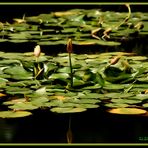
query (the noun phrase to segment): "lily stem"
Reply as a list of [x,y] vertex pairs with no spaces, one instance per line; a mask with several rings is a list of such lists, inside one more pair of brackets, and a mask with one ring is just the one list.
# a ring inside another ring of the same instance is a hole
[[71,82],[70,80],[71,86],[72,88],[73,86],[73,73],[72,64],[71,57],[71,53],[69,53],[69,59],[70,71],[70,76]]

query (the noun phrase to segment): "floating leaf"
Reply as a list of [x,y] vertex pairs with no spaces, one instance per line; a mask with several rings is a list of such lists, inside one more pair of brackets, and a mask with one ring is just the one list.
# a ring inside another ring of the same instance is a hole
[[148,103],[144,103],[142,106],[145,108],[148,108]]
[[[15,67],[8,68],[4,70],[4,73],[12,75],[12,78],[15,79],[21,80],[22,79],[28,79],[32,78],[32,74],[26,71],[25,70],[23,67],[19,66],[13,66]],[[16,72],[17,70],[17,74]]]
[[114,98],[125,98],[130,97],[135,95],[131,93],[117,93],[113,92],[115,93],[108,93],[104,94],[105,97]]
[[24,98],[21,98],[17,99],[11,99],[13,100],[3,102],[4,105],[11,105],[19,103],[26,102],[26,99]]
[[64,113],[74,113],[86,111],[86,108],[67,108],[69,107],[65,108],[55,107],[49,110],[53,111],[51,112]]
[[106,107],[113,108],[120,108],[129,107],[129,105],[125,103],[119,103],[121,102],[117,103],[109,103],[105,104]]
[[46,87],[41,87],[43,88],[40,88],[37,90],[35,92],[37,96],[42,96],[46,94]]
[[[31,98],[31,102],[33,106],[41,107],[44,106],[45,103],[49,101],[50,100],[46,97],[37,97],[39,98],[34,97],[36,98]],[[35,107],[35,109],[36,109],[36,108]]]
[[147,100],[148,98],[148,94],[137,94],[137,95],[133,97],[136,99],[143,100]]
[[85,104],[81,104],[77,105],[76,106],[80,108],[90,108],[88,109],[93,108],[98,108],[100,106],[97,104],[91,104],[87,103],[89,104],[86,103]]
[[74,102],[78,103],[82,104],[80,103],[85,104],[85,103],[88,104],[95,104],[101,102],[100,100],[94,99],[90,98],[92,99],[89,99],[85,98],[87,99],[84,98],[82,99],[76,99],[78,100]]
[[109,90],[118,90],[126,88],[126,85],[120,84],[107,84],[102,88]]
[[83,87],[82,89],[85,90],[91,90],[100,89],[102,87],[98,84],[95,84],[97,85]]
[[143,101],[135,99],[129,98],[130,99],[126,98],[128,99],[125,98],[123,99],[111,99],[111,102],[118,103],[132,104],[137,104],[142,102]]
[[9,108],[17,110],[33,110],[38,108],[39,107],[34,105],[30,102],[18,102],[13,105],[9,106]]
[[9,94],[28,94],[32,93],[32,90],[28,88],[14,87],[6,87],[6,92]]
[[0,111],[0,118],[15,118],[24,117],[32,115],[32,113],[27,111]]
[[148,111],[142,109],[134,108],[115,108],[117,109],[112,109],[108,110],[109,113],[118,114],[131,115],[139,115],[144,114]]
[[134,61],[140,61],[147,60],[148,58],[148,57],[144,56],[129,56],[131,57],[127,57],[127,59],[132,59]]

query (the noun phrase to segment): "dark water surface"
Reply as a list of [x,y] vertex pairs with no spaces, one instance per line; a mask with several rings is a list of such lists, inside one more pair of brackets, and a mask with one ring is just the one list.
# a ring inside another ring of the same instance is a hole
[[[148,143],[148,130],[147,126],[148,122],[148,118],[146,116],[124,115],[118,115],[107,113],[98,109],[91,109],[85,112],[71,114],[71,128],[73,136],[73,143]],[[46,111],[36,111],[33,116],[25,117],[27,118],[11,119],[6,120],[1,118],[0,122],[1,126],[0,142],[3,143],[56,143],[54,144],[61,143],[67,143],[66,134],[68,129],[68,125],[70,114],[58,114]]]

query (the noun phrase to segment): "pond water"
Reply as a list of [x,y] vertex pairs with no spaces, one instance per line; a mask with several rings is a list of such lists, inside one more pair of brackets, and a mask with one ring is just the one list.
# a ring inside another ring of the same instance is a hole
[[[71,118],[72,144],[88,144],[115,143],[119,144],[122,143],[147,143],[148,131],[147,127],[148,121],[148,117],[138,116],[114,115],[106,113],[102,111],[93,109],[86,112],[80,113],[71,114]],[[1,134],[1,143],[36,143],[59,144],[67,144],[67,139],[66,134],[68,129],[69,115],[65,114],[57,114],[49,112],[40,111],[36,113],[31,117],[20,119],[11,119],[3,121],[1,120]]]

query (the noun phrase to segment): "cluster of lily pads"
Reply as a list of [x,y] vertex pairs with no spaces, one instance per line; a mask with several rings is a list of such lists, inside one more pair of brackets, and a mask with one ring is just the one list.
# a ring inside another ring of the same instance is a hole
[[72,53],[72,40],[69,38],[67,45],[67,52],[58,54],[57,56],[46,55],[41,52],[41,48],[38,44],[35,48],[33,52],[16,53],[4,52],[0,52],[0,94],[1,102],[0,117],[4,118],[21,117],[31,115],[33,110],[40,109],[44,109],[59,113],[73,113],[86,111],[88,109],[103,107],[103,108],[112,112],[112,109],[122,109],[122,112],[134,114],[139,113],[146,113],[148,106],[148,58],[145,56],[139,56],[133,53],[119,52],[112,52],[96,54],[78,54]]
[[21,18],[14,18],[12,23],[6,22],[0,22],[0,42],[24,43],[25,42],[34,42],[39,45],[55,45],[66,44],[67,38],[71,37],[73,40],[73,44],[78,45],[104,45],[111,46],[120,45],[123,40],[133,38],[137,36],[148,35],[148,26],[147,22],[148,18],[148,14],[143,12],[131,12],[130,5],[125,5],[127,8],[127,12],[117,12],[109,11],[103,12],[98,9],[88,9],[90,10],[82,9],[73,9],[65,11],[57,12],[51,12],[48,14],[41,14],[37,16],[25,16],[25,15]]

